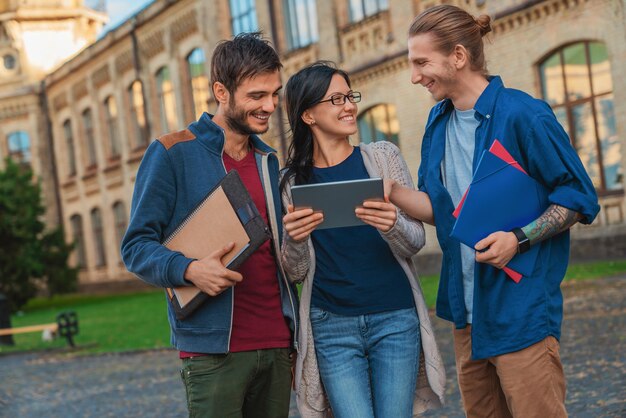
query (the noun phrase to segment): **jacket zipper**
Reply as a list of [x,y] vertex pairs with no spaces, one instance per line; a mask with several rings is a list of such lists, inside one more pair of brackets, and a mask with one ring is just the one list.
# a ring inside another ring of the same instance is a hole
[[[281,250],[276,248],[278,240],[273,239],[274,245],[274,250],[276,254],[277,261],[276,261],[286,287],[286,291],[289,297],[293,317],[294,327],[294,335],[293,340],[296,351],[298,350],[297,331],[298,333],[297,315],[287,280],[282,265],[278,259]],[[231,295],[231,308],[227,352],[230,352],[230,346],[232,334],[234,307],[234,296],[235,288],[233,285]],[[269,176],[268,172],[269,169],[267,161],[269,156],[265,153],[262,157],[262,166],[263,176]],[[272,216],[275,215],[273,199],[267,199],[267,193],[265,201],[269,203]],[[223,146],[220,155],[225,174],[227,171],[223,159],[224,148]],[[273,196],[270,182],[264,179],[265,185],[270,187],[269,192],[271,197]],[[225,143],[225,133],[223,129],[221,129],[223,138]],[[270,228],[274,236],[274,229]]]
[[[294,334],[293,339],[294,347],[298,352],[298,342],[297,338],[298,332],[297,314],[295,310],[295,307],[287,278],[280,260],[280,247],[278,249],[279,237],[273,240],[274,250],[276,254],[276,262],[281,274],[283,281],[285,285],[285,289],[288,295],[292,311],[294,326]],[[271,182],[269,178],[268,154],[264,154],[262,157],[262,168],[265,185],[266,183],[266,188],[269,192],[270,198],[266,200],[269,207],[270,215],[268,218],[270,221],[270,227],[273,237],[276,232],[276,228],[271,228],[271,220],[275,215],[275,211],[272,188],[271,187]]]
[[[229,332],[226,352],[229,353],[230,351],[230,345],[231,341],[233,324],[234,306],[234,298],[235,286],[231,286],[231,308],[230,317]],[[223,157],[224,149],[223,145],[220,155],[224,173],[228,173],[224,163]],[[225,144],[225,134],[224,130],[220,128],[222,132],[223,144]]]

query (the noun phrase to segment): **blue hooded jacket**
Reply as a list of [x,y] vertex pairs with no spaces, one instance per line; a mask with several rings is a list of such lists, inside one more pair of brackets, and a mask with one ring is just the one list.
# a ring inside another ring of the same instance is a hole
[[[137,174],[129,225],[122,243],[122,257],[128,270],[150,284],[166,288],[192,285],[183,278],[188,265],[195,260],[185,257],[182,253],[169,250],[160,244],[199,203],[226,173],[222,158],[225,138],[223,129],[214,123],[210,115],[204,113],[198,121],[190,124],[186,130],[167,135],[153,142],[146,150]],[[203,353],[225,353],[229,351],[234,295],[233,287],[213,297],[191,315],[183,320],[177,320],[168,301],[168,315],[171,328],[171,344],[181,351]],[[256,135],[250,136],[267,204],[267,214],[272,237],[272,251],[276,258],[282,309],[294,337],[293,347],[297,349],[297,299],[294,285],[287,282],[278,258],[282,239],[281,204],[278,188],[279,163],[274,150],[261,141]]]

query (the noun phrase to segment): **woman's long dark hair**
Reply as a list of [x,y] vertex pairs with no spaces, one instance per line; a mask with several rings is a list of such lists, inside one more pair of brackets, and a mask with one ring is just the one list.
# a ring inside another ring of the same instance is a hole
[[336,68],[334,63],[327,61],[318,61],[300,70],[288,80],[285,90],[285,105],[291,132],[291,142],[288,148],[288,155],[285,167],[285,172],[280,185],[281,194],[288,180],[295,176],[295,184],[306,184],[310,180],[312,171],[314,143],[311,129],[302,119],[302,114],[323,99],[329,87],[333,75],[338,74],[342,76],[350,87],[350,81],[346,72]]

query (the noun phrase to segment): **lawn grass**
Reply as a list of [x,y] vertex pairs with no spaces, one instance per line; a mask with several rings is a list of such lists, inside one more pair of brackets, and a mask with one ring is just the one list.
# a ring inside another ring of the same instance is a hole
[[[607,261],[573,264],[568,267],[564,282],[581,281],[613,276],[621,274],[626,274],[626,258],[625,260]],[[428,276],[421,276],[420,279],[426,301],[429,307],[433,308],[435,304],[439,280],[439,275],[430,275]]]
[[626,258],[625,260],[607,261],[589,263],[573,264],[569,266],[566,274],[565,281],[578,281],[613,276],[626,273]]
[[[11,316],[12,326],[16,327],[54,322],[58,313],[66,310],[73,310],[78,314],[80,333],[74,338],[79,349],[72,352],[81,354],[128,351],[169,347],[169,325],[167,320],[165,295],[161,290],[147,292],[110,296],[77,294],[60,296],[50,299],[40,298],[34,299],[27,304],[21,314]],[[609,261],[571,265],[568,269],[565,281],[577,281],[626,274],[626,260]],[[0,354],[22,351],[56,349],[61,349],[67,346],[65,339],[59,338],[51,342],[41,342],[41,332],[14,335],[15,347],[0,346]],[[420,277],[426,301],[429,306],[434,307],[438,285],[438,276],[431,275]]]
[[[60,296],[50,300],[44,299],[34,299],[25,307],[22,314],[12,316],[11,320],[14,327],[55,322],[57,313],[67,310],[76,311],[79,322],[79,333],[75,338],[76,345],[84,347],[80,351],[86,353],[112,352],[169,347],[169,326],[166,313],[166,301],[163,290],[123,295],[105,296],[76,295]],[[68,346],[64,338],[58,338],[51,342],[42,342],[40,332],[14,335],[15,347],[0,346],[0,353],[19,351],[61,348]]]

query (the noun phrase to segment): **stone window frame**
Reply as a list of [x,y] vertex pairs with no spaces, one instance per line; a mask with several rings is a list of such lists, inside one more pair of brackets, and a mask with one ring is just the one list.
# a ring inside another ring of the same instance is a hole
[[256,7],[255,0],[229,0],[229,7],[231,19],[231,26],[232,34],[236,36],[237,35],[244,32],[255,32],[259,30],[258,19],[256,13]]
[[76,151],[75,147],[74,136],[71,119],[67,117],[62,124],[63,131],[68,159],[68,167],[67,165],[68,173],[68,177],[75,176],[77,172],[76,155]]
[[283,5],[285,24],[285,31],[287,47],[289,51],[306,47],[319,41],[318,17],[316,4],[316,0],[285,0]]
[[102,267],[106,266],[106,250],[105,245],[103,221],[102,217],[102,213],[99,207],[94,207],[90,212],[90,216],[94,246],[94,253],[96,258],[95,263],[95,267]]
[[348,14],[350,23],[354,23],[359,22],[371,16],[373,16],[380,12],[385,11],[389,9],[389,0],[348,0]]
[[92,109],[88,107],[81,112],[81,119],[83,131],[85,148],[86,152],[85,159],[86,167],[89,168],[97,167],[97,156],[95,139],[94,118]]
[[[209,76],[206,67],[206,54],[202,48],[196,47],[189,52],[185,58],[186,68],[188,79],[188,87],[191,93],[191,108],[196,119],[199,119],[202,114],[209,111],[209,102],[211,97]],[[199,58],[200,54],[202,58],[195,62],[190,61],[193,59]],[[194,68],[201,69],[196,75]]]
[[[116,158],[120,156],[121,152],[121,148],[119,122],[119,107],[113,94],[109,94],[103,101],[103,105],[105,118],[105,124],[107,129],[108,143],[108,152],[110,158]],[[112,107],[114,110],[112,113]]]
[[[126,91],[128,100],[130,124],[131,130],[130,134],[133,139],[135,146],[135,150],[146,148],[150,141],[147,104],[145,93],[144,83],[139,79],[134,79],[130,84]],[[141,99],[141,103],[139,103],[135,100],[135,96]],[[139,118],[140,114],[143,116],[143,125]]]
[[126,206],[123,200],[118,200],[111,206],[112,214],[113,212],[114,225],[118,246],[121,246],[122,241],[127,228],[128,222],[126,211]]
[[[561,45],[547,54],[537,63],[536,68],[539,80],[540,91],[543,98],[552,108],[563,127],[569,136],[573,146],[577,149],[583,161],[588,157],[578,150],[583,144],[577,144],[578,140],[575,118],[576,109],[582,106],[588,106],[593,122],[592,128],[595,141],[595,158],[599,180],[599,184],[595,184],[598,194],[602,196],[624,194],[623,167],[617,167],[621,172],[621,187],[607,189],[605,166],[605,159],[603,153],[604,146],[600,133],[598,107],[599,99],[610,100],[614,105],[614,88],[611,77],[611,86],[609,90],[598,91],[594,88],[598,82],[593,80],[595,75],[592,66],[591,45],[600,45],[606,49],[606,42],[594,40],[580,40]],[[566,67],[565,51],[578,46],[583,46],[584,50],[589,93],[575,98],[568,89],[568,71]],[[544,70],[544,65],[558,58],[560,66],[560,78],[551,81]],[[547,82],[561,83],[563,97],[559,101],[551,100],[550,87]],[[607,49],[607,56],[609,76],[611,64],[609,54]],[[616,138],[617,143],[619,147],[619,138]],[[591,171],[590,176],[595,177]],[[620,154],[625,151],[621,149]]]
[[31,146],[30,136],[27,131],[21,130],[17,130],[8,133],[6,137],[8,156],[15,162],[21,165],[29,167],[32,161]]
[[178,117],[176,113],[177,108],[176,103],[175,90],[169,66],[165,65],[160,67],[154,74],[156,87],[157,99],[159,107],[159,116],[161,123],[162,134],[166,134],[177,129],[179,124]]
[[70,223],[72,230],[73,241],[75,246],[76,256],[76,264],[78,268],[83,269],[87,268],[87,263],[85,243],[84,232],[83,227],[82,216],[79,214],[75,214],[70,217]]
[[[397,113],[396,106],[390,103],[378,103],[371,106],[359,114],[357,120],[357,124],[359,131],[360,142],[365,143],[369,143],[383,140],[394,143],[398,147],[400,146],[399,135],[399,121],[397,117]],[[379,126],[374,118],[374,113],[382,110],[383,114],[385,127]],[[385,136],[382,138],[375,136],[374,132],[380,132]],[[370,135],[365,136],[366,128]]]

